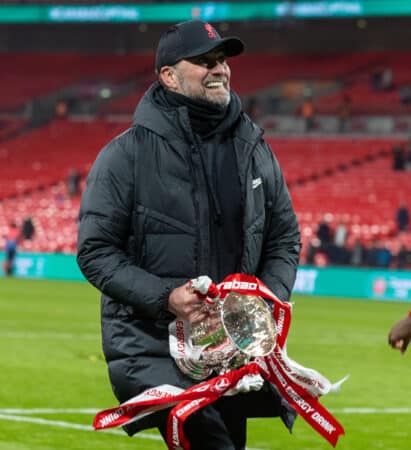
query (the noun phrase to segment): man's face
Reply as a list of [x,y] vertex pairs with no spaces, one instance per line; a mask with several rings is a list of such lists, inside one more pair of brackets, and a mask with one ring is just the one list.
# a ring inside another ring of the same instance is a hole
[[226,60],[225,53],[221,50],[215,50],[206,54],[193,58],[183,60],[176,64],[174,68],[177,78],[177,92],[190,98],[206,101],[210,103],[222,106],[227,106],[230,101],[230,84],[231,72]]

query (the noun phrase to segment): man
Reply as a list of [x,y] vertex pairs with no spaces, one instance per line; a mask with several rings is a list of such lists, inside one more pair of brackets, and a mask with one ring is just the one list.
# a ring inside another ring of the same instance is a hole
[[[282,300],[288,300],[294,283],[300,248],[300,237],[297,221],[280,168],[271,150],[262,138],[263,133],[242,110],[239,98],[230,88],[231,75],[227,58],[242,53],[244,46],[240,39],[233,37],[222,38],[210,24],[195,20],[174,25],[161,36],[156,55],[158,81],[151,86],[137,107],[132,127],[109,143],[98,156],[89,175],[81,206],[78,246],[78,263],[87,279],[101,291],[103,347],[114,392],[120,403],[151,387],[166,384],[187,388],[195,383],[178,369],[169,352],[168,325],[177,316],[193,324],[208,318],[201,299],[188,289],[188,281],[200,275],[208,275],[216,284],[232,273],[238,272],[256,275]],[[193,450],[237,450],[246,448],[246,417],[280,416],[290,429],[296,414],[271,387],[265,385],[261,391],[223,398],[193,414],[185,423],[185,432]],[[125,428],[128,434],[150,427],[157,427],[165,438],[167,412],[159,412]]]
[[14,264],[17,252],[17,249],[20,237],[20,230],[15,222],[11,222],[8,230],[5,236],[5,254],[6,256],[4,264],[4,271],[7,276],[12,276],[14,271]]
[[409,211],[407,206],[405,202],[402,202],[399,207],[396,214],[397,224],[397,228],[398,232],[406,231],[408,229],[409,221]]
[[403,354],[406,351],[410,341],[411,341],[411,310],[409,315],[395,323],[389,332],[388,341],[392,348],[399,349]]

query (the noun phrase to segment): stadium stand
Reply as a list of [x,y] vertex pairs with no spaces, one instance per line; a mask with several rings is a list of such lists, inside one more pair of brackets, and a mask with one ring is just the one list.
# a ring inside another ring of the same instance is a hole
[[[364,70],[378,60],[378,55],[372,52],[364,53],[350,53],[344,54],[338,53],[322,55],[291,55],[272,54],[260,52],[245,53],[240,59],[233,58],[230,62],[234,75],[232,81],[233,88],[242,96],[254,95],[259,93],[266,98],[270,96],[270,91],[281,85],[281,94],[285,97],[293,94],[292,86],[296,81],[321,80],[335,83],[339,80],[346,78],[357,72]],[[106,113],[129,113],[134,110],[135,101],[141,97],[141,84],[136,90],[103,106],[102,111]],[[283,82],[289,86],[282,86]],[[244,71],[244,67],[250,68]],[[252,76],[249,75],[252,69]]]
[[346,224],[349,234],[347,243],[350,247],[358,236],[368,246],[374,239],[386,239],[390,248],[396,253],[400,244],[405,243],[409,249],[411,242],[411,233],[404,233],[399,237],[396,232],[395,217],[396,210],[401,201],[408,198],[411,191],[411,177],[409,172],[392,170],[392,147],[405,142],[401,138],[336,138],[316,137],[314,138],[271,138],[270,142],[284,170],[285,175],[299,219],[302,233],[303,251],[303,261],[309,241],[316,235],[316,229],[323,217],[327,215],[332,231],[341,220]]
[[[242,58],[230,60],[233,72],[232,85],[245,102],[254,97],[269,108],[271,99],[283,101],[280,113],[289,114],[289,135],[269,135],[268,139],[282,165],[301,224],[304,262],[306,250],[320,220],[326,215],[333,229],[341,220],[346,223],[349,233],[348,246],[358,237],[368,245],[375,239],[387,239],[389,247],[395,252],[403,242],[411,250],[410,233],[395,234],[395,211],[400,201],[410,197],[411,188],[410,173],[392,171],[392,146],[408,141],[405,133],[409,125],[410,105],[400,102],[400,88],[411,82],[411,70],[407,62],[411,55],[409,51],[400,52],[367,50],[360,52],[294,53],[248,52]],[[97,153],[110,139],[128,127],[136,104],[154,77],[152,52],[132,53],[121,55],[110,54],[9,52],[1,55],[2,60],[9,69],[0,73],[0,163],[7,168],[0,180],[0,233],[13,218],[21,223],[25,216],[32,215],[37,231],[34,240],[22,242],[22,250],[75,252],[79,198],[67,195],[65,180],[70,168],[78,169],[84,186],[84,177]],[[344,95],[352,98],[351,113],[353,117],[349,133],[342,135],[322,135],[318,128],[313,135],[300,136],[296,121],[307,87],[311,85],[316,114],[336,118]],[[397,123],[405,122],[392,137],[363,135],[368,117],[381,114],[399,117]],[[372,73],[388,66],[393,73],[392,86],[386,90],[375,90],[372,81]],[[51,109],[51,116],[36,124],[29,105],[44,101],[43,107]],[[272,133],[277,129],[268,126],[271,111],[263,111],[258,121]],[[57,119],[54,107],[62,98],[69,108]],[[70,98],[76,99],[77,109],[70,104]],[[100,91],[107,87],[106,96]],[[80,108],[88,102],[88,108]]]
[[[350,245],[357,236],[369,244],[373,238],[390,238],[390,246],[396,251],[400,242],[395,235],[395,212],[399,202],[409,194],[411,181],[409,173],[392,171],[392,146],[404,141],[394,138],[303,138],[271,138],[269,140],[283,168],[300,221],[304,247],[303,258],[309,241],[315,234],[316,227],[323,216],[328,215],[332,228],[342,219],[349,227]],[[70,167],[75,167],[83,175],[82,186],[84,186],[84,176],[99,150],[106,142],[126,128],[129,124],[95,120],[87,123],[68,120],[55,120],[46,126],[7,142],[7,147],[1,147],[4,156],[4,148],[8,149],[7,156],[2,159],[11,169],[1,183],[0,200],[0,231],[5,228],[12,218],[21,223],[26,215],[34,216],[38,232],[34,240],[24,242],[22,249],[42,251],[75,251],[76,237],[76,221],[79,204],[79,197],[72,198],[68,195],[64,181]],[[400,241],[410,245],[409,239],[405,233]]]
[[27,124],[27,120],[23,118],[18,117],[16,118],[0,118],[0,142],[10,138],[16,136],[20,133],[26,128]]
[[153,54],[123,55],[93,55],[77,53],[47,53],[7,53],[1,55],[2,64],[9,69],[0,72],[0,112],[11,112],[20,110],[31,100],[64,90],[76,84],[83,88],[83,95],[96,95],[92,86],[99,86],[101,82],[112,83],[126,82],[148,68],[152,71]]
[[[400,102],[400,88],[411,84],[411,70],[407,62],[411,56],[410,52],[370,52],[284,55],[259,52],[247,53],[240,59],[233,59],[231,63],[234,74],[233,86],[239,94],[244,96],[255,95],[259,93],[266,98],[272,95],[273,88],[277,88],[283,97],[301,96],[301,84],[313,81],[323,84],[326,88],[324,93],[315,99],[315,107],[318,114],[337,114],[344,95],[352,98],[352,114],[375,113],[405,114],[411,111],[411,106]],[[92,88],[98,89],[103,84],[126,84],[144,75],[142,82],[135,83],[131,91],[127,90],[117,99],[112,99],[100,109],[104,113],[122,113],[132,110],[136,100],[141,96],[142,91],[155,76],[152,69],[154,56],[151,52],[137,54],[121,55],[104,55],[72,53],[17,53],[2,54],[2,62],[9,69],[0,74],[0,94],[2,98],[0,105],[0,111],[11,112],[20,110],[31,100],[54,93],[63,93],[69,89],[77,88],[84,96],[98,94]],[[381,67],[390,67],[393,72],[393,88],[386,91],[373,92],[370,80],[370,73]],[[248,73],[252,68],[252,78]],[[73,95],[71,90],[67,95]]]
[[[360,71],[353,72],[350,76],[341,78],[340,83],[341,89],[329,95],[323,96],[316,101],[316,109],[319,114],[323,114],[338,113],[338,110],[342,103],[345,96],[351,98],[351,110],[352,114],[411,114],[411,97],[407,103],[401,96],[402,88],[411,86],[411,68],[408,62],[411,56],[411,52],[386,52],[373,53],[372,64]],[[378,88],[373,82],[372,78],[373,74],[388,68],[392,73],[392,83],[390,86]]]
[[73,167],[83,174],[89,169],[91,164],[101,147],[107,143],[111,138],[125,129],[128,125],[102,120],[94,120],[90,122],[65,120],[53,120],[45,126],[35,129],[28,133],[2,143],[0,147],[1,164],[7,168],[0,182],[0,198],[8,197],[31,192],[36,189],[43,188],[65,179],[69,169]]
[[64,120],[57,120],[23,135],[0,143],[0,164],[8,169],[4,170],[0,184],[0,235],[3,235],[11,220],[16,220],[20,225],[25,217],[32,216],[36,227],[36,232],[33,240],[23,241],[21,246],[22,250],[52,252],[56,251],[75,252],[76,244],[77,220],[79,205],[79,196],[73,198],[68,195],[65,181],[70,168],[76,168],[82,176],[82,186],[84,186],[84,177],[99,150],[112,138],[127,128],[128,124],[96,120],[89,122]]

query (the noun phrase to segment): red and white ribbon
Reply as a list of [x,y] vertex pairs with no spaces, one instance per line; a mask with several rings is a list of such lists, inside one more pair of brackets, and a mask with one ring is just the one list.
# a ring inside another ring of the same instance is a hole
[[[319,433],[334,447],[337,443],[339,436],[345,434],[342,425],[318,402],[318,397],[337,390],[346,378],[334,384],[315,370],[303,367],[287,356],[286,347],[286,340],[291,321],[291,304],[280,301],[257,277],[241,274],[229,275],[218,287],[219,297],[223,298],[232,291],[247,295],[257,295],[274,302],[273,314],[276,326],[277,336],[275,348],[268,356],[257,358],[252,362],[239,368],[205,381],[185,390],[169,385],[163,385],[147,390],[117,407],[101,411],[95,416],[93,424],[95,430],[125,425],[161,409],[173,407],[169,415],[167,442],[170,449],[175,450],[179,449],[190,450],[190,444],[184,434],[184,423],[187,417],[197,410],[215,401],[223,395],[229,395],[247,389],[258,389],[258,378],[261,377],[275,386],[291,406]],[[179,346],[180,357],[186,357],[184,347]],[[181,326],[183,339],[186,331],[183,323],[176,326]]]

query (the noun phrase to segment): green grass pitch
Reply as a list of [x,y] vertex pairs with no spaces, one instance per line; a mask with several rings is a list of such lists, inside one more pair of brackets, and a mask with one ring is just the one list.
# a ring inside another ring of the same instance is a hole
[[[117,405],[109,384],[105,363],[101,353],[99,322],[99,293],[86,283],[29,280],[0,278],[0,450],[126,450],[130,449],[155,450],[166,449],[155,430],[150,430],[130,439],[117,429],[113,433],[97,432],[90,430],[94,411]],[[288,355],[305,366],[315,368],[334,382],[350,374],[340,393],[324,396],[321,401],[345,427],[346,435],[340,438],[337,448],[341,450],[409,450],[411,443],[411,350],[403,356],[387,346],[387,334],[391,325],[406,314],[409,308],[406,303],[374,302],[362,300],[312,297],[293,295],[294,311],[288,342]],[[249,421],[247,448],[257,450],[319,450],[333,448],[301,418],[297,418],[292,435],[288,433],[279,419],[253,419]]]

